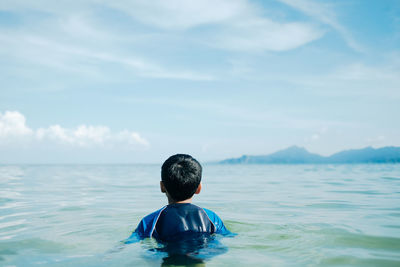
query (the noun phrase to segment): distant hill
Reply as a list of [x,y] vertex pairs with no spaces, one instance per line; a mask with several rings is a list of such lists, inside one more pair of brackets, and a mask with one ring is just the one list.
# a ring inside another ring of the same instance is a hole
[[219,162],[221,164],[308,164],[331,163],[400,163],[400,147],[386,147],[375,149],[371,147],[360,149],[347,150],[339,152],[327,157],[308,152],[304,147],[293,146],[268,155],[255,156],[245,155],[239,158],[226,159]]

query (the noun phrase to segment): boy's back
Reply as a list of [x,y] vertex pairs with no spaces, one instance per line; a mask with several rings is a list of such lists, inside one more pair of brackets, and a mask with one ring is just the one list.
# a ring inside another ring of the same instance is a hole
[[127,243],[149,237],[153,237],[161,241],[174,241],[192,234],[211,234],[215,233],[225,235],[230,233],[225,227],[221,219],[215,213],[210,210],[201,208],[191,203],[194,194],[199,194],[201,190],[201,182],[202,168],[199,162],[190,156],[183,154],[177,154],[167,159],[162,166],[160,186],[161,192],[165,193],[168,199],[168,205],[150,214],[143,218],[136,229],[127,241]]
[[215,228],[204,210],[190,203],[184,203],[182,204],[171,204],[167,206],[161,213],[157,222],[155,230],[159,240],[170,241],[178,239],[183,235],[189,233],[215,233]]

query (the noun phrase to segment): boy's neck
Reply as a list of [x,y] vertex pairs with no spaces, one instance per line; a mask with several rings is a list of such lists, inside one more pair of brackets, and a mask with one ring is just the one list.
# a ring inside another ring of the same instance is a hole
[[172,199],[169,197],[168,198],[168,205],[175,204],[181,204],[188,203],[192,203],[192,197],[188,199],[180,201],[176,201]]

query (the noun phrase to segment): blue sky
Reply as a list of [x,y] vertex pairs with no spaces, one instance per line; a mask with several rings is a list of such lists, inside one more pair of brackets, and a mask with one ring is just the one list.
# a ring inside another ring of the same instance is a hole
[[310,151],[326,155],[345,149],[394,145],[400,147],[400,2],[396,0],[375,1],[371,0],[314,1],[304,0],[248,1],[175,0],[137,1],[34,1],[2,0],[0,7],[0,163],[159,163],[173,153],[190,153],[202,162],[249,154],[267,154],[292,145],[303,146]]

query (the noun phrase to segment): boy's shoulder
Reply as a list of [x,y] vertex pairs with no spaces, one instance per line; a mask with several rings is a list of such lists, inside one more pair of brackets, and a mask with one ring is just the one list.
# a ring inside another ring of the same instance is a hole
[[208,217],[210,221],[211,221],[215,228],[215,233],[226,235],[232,233],[228,230],[227,230],[222,220],[216,213],[211,210],[205,208],[201,208],[204,210]]
[[165,206],[149,214],[142,218],[142,221],[147,222],[154,220],[154,218],[155,218],[168,206]]
[[134,232],[135,233],[142,239],[147,237],[151,237],[154,231],[155,226],[159,217],[161,213],[167,206],[165,206],[155,211],[154,212],[149,214],[142,219]]

